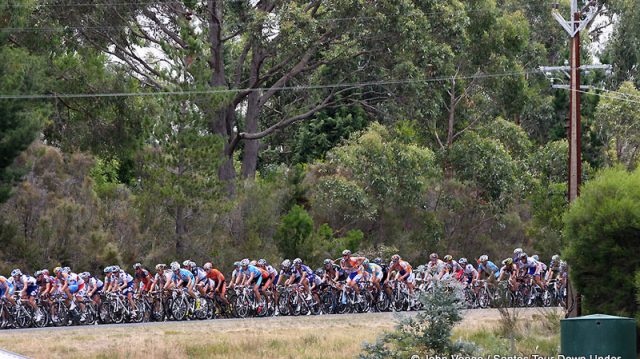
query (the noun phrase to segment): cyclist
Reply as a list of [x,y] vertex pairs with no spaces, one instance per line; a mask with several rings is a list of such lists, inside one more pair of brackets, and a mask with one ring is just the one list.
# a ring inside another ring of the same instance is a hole
[[521,248],[515,248],[513,252],[513,256],[512,258],[514,263],[518,263],[519,259],[520,261],[520,256],[523,252],[523,249]]
[[120,292],[126,297],[130,305],[132,317],[137,315],[136,306],[133,299],[134,285],[134,277],[127,273],[122,269],[116,265],[111,268],[112,272],[112,292]]
[[153,278],[151,286],[151,290],[157,291],[161,291],[166,289],[170,289],[173,284],[172,278],[173,276],[172,271],[168,270],[166,264],[160,263],[155,266],[156,273]]
[[370,280],[378,292],[381,290],[380,283],[383,277],[382,268],[378,265],[374,263],[370,263],[369,261],[365,259],[362,265],[364,269],[364,271],[370,275]]
[[474,268],[472,264],[468,263],[467,262],[466,258],[461,258],[459,262],[463,263],[467,263],[464,268],[463,281],[466,285],[473,285],[478,280],[479,276],[479,275],[478,271]]
[[335,283],[336,287],[340,289],[342,285],[338,282],[346,281],[347,277],[346,273],[339,265],[335,264],[332,259],[326,258],[323,263],[324,275],[324,281],[327,285],[331,282]]
[[459,280],[462,276],[463,272],[463,269],[461,265],[455,260],[454,260],[452,255],[445,255],[443,259],[443,261],[445,265],[447,264],[451,265],[452,271],[452,276],[457,279]]
[[511,284],[512,288],[515,288],[518,269],[517,265],[514,263],[512,258],[507,258],[502,261],[502,266],[500,270],[500,274],[498,280],[500,282],[507,280]]
[[93,276],[88,272],[84,272],[79,275],[85,282],[87,285],[87,297],[91,299],[96,305],[99,305],[101,301],[100,294],[104,287],[104,282],[98,278]]
[[518,263],[519,271],[521,276],[529,276],[533,277],[533,281],[542,288],[546,289],[545,284],[541,280],[541,276],[540,272],[542,268],[536,260],[532,257],[528,257],[526,253],[520,253],[520,259]]
[[211,290],[209,283],[210,282],[206,272],[203,268],[197,266],[196,263],[190,260],[186,260],[188,261],[183,262],[183,267],[188,270],[194,275],[195,281],[194,286],[203,297]]
[[11,303],[14,305],[16,304],[12,296],[13,296],[15,289],[13,284],[5,277],[1,275],[0,276],[0,298],[4,297],[5,298]]
[[208,262],[202,267],[206,273],[207,277],[210,281],[210,285],[212,292],[219,296],[225,305],[230,305],[226,297],[226,287],[225,278],[223,274],[217,269],[212,267],[212,263]]
[[[172,284],[175,288],[186,287],[189,295],[196,301],[197,297],[193,289],[195,281],[194,275],[188,270],[180,267],[179,263],[174,261],[170,265],[172,273],[173,271],[172,280],[173,284]],[[164,289],[168,289],[169,285],[170,284],[166,283]]]
[[38,286],[34,277],[27,275],[23,275],[20,269],[14,269],[11,273],[11,278],[7,279],[14,285],[15,290],[20,292],[20,296],[22,300],[27,300],[32,309],[36,311],[37,307],[35,299],[38,294]]
[[259,290],[263,280],[263,272],[255,266],[250,264],[251,263],[249,259],[246,258],[241,261],[241,269],[244,279],[242,285],[253,288],[252,289],[256,299],[255,303],[259,303],[257,310],[259,312],[261,312],[263,308],[262,297]]
[[553,255],[548,267],[545,277],[546,282],[549,283],[549,282],[557,277],[559,272],[560,258],[560,256],[556,254],[557,255]]
[[489,259],[488,255],[485,254],[480,256],[478,260],[478,270],[481,280],[484,275],[488,278],[490,282],[493,282],[500,277],[500,269],[491,261]]
[[[61,286],[60,288],[60,292],[66,294],[66,301],[68,305],[70,305],[69,309],[73,311],[76,307],[77,296],[82,296],[84,293],[84,282],[76,273],[70,272],[68,267],[63,268],[59,267],[54,268],[54,272]],[[84,304],[80,303],[81,308],[84,312]]]
[[134,274],[134,287],[136,292],[142,291],[142,293],[148,293],[151,289],[151,285],[153,281],[153,277],[148,270],[147,270],[139,263],[133,264]]
[[37,284],[40,289],[40,293],[39,294],[41,298],[46,298],[53,287],[52,284],[52,279],[42,270],[38,270],[34,275],[36,279]]
[[[406,283],[412,301],[414,301],[413,295],[413,291],[415,283],[415,276],[409,263],[401,259],[401,258],[398,254],[394,254],[391,258],[388,270],[388,276],[390,276],[392,272],[397,271],[395,278],[396,281],[402,281]],[[388,281],[391,278],[387,278]]]
[[300,258],[296,258],[293,262],[294,272],[294,277],[298,278],[297,282],[302,284],[305,292],[307,295],[306,300],[311,302],[312,298],[312,294],[310,288],[310,283],[313,283],[315,280],[315,274],[313,270],[309,267],[303,264],[303,262]]
[[442,274],[445,268],[444,267],[444,263],[443,261],[439,259],[439,257],[437,253],[431,253],[429,256],[429,261],[426,265],[426,270],[430,276],[431,275],[434,279],[440,280],[441,278],[440,274]]
[[237,261],[233,263],[233,265],[234,269],[232,273],[230,282],[229,286],[232,288],[235,286],[240,284],[243,280],[243,274],[240,261]]

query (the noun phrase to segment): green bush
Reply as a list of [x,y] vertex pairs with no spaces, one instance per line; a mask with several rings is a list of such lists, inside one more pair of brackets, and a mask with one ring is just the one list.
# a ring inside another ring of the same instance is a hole
[[451,339],[453,327],[462,320],[461,312],[463,308],[457,291],[448,289],[443,286],[437,286],[434,291],[421,295],[420,300],[424,306],[424,311],[413,317],[403,319],[397,325],[394,331],[386,333],[379,337],[375,344],[364,343],[364,349],[359,358],[366,359],[399,358],[406,358],[416,354],[423,356],[437,355],[439,356],[457,354],[463,355],[472,353],[476,348],[471,344],[459,341],[455,342]]
[[569,263],[571,277],[578,291],[584,296],[583,307],[588,313],[601,312],[615,315],[630,316],[635,314],[638,307],[634,294],[634,274],[640,269],[640,259],[637,255],[640,251],[640,171],[628,172],[620,168],[614,168],[602,172],[583,187],[581,196],[571,207],[565,218],[564,238],[569,243],[565,255]]

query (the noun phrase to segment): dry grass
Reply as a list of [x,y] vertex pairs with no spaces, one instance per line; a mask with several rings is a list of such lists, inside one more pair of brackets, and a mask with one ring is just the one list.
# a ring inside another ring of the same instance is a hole
[[[162,323],[140,326],[131,325],[119,326],[102,326],[20,331],[5,331],[0,334],[0,347],[33,358],[219,358],[354,358],[361,350],[363,341],[374,341],[379,334],[394,327],[393,314],[387,313],[370,314],[287,318],[270,318],[254,320],[224,320],[196,322]],[[500,316],[494,311],[471,311],[465,315],[465,320],[461,325],[467,334],[483,327],[497,325]],[[536,313],[532,311],[523,317],[529,317]]]

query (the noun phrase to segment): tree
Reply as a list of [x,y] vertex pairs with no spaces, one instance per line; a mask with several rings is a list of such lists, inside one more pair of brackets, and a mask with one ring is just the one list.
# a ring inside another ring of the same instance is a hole
[[[49,107],[45,104],[26,100],[0,99],[0,204],[9,198],[15,180],[20,177],[21,171],[15,167],[10,167],[16,157],[26,149],[36,138],[49,114]],[[11,4],[3,3],[0,7],[0,12],[4,14],[0,19],[0,95],[20,95],[38,93],[45,87],[48,80],[45,73],[45,59],[31,53],[16,42],[3,29],[21,24],[24,19],[24,14],[19,11],[14,13],[9,8]]]
[[[221,143],[218,137],[208,134],[206,130],[207,119],[190,98],[183,98],[178,100],[168,99],[159,103],[158,117],[151,115],[145,126],[150,142],[145,151],[145,158],[141,184],[144,208],[150,212],[150,222],[161,225],[166,217],[172,224],[172,236],[169,247],[164,243],[155,243],[154,252],[168,253],[183,256],[197,238],[206,237],[207,233],[196,233],[189,225],[206,217],[207,209],[211,208],[218,197],[220,189],[216,174],[217,166],[217,153],[221,148]],[[158,238],[163,238],[164,234],[158,233]],[[215,102],[213,97],[209,100]]]
[[598,176],[584,185],[581,191],[581,195],[571,206],[564,219],[565,224],[563,236],[568,243],[564,254],[569,264],[571,277],[579,292],[584,296],[583,307],[588,314],[600,312],[617,315],[630,316],[637,312],[638,306],[634,299],[634,289],[633,276],[640,268],[640,259],[634,254],[640,252],[640,204],[640,171],[628,172],[621,168],[612,168],[600,172]]
[[[142,88],[161,89],[181,84],[183,89],[207,91],[227,89],[230,95],[223,108],[209,109],[206,114],[209,121],[209,131],[221,137],[225,145],[219,176],[225,182],[234,178],[233,153],[242,148],[242,175],[251,179],[255,176],[259,151],[259,140],[296,122],[311,119],[316,112],[338,105],[359,104],[375,111],[374,105],[389,97],[389,89],[382,86],[364,86],[351,84],[397,78],[424,78],[430,76],[446,63],[454,50],[442,42],[456,34],[458,25],[456,7],[445,1],[411,1],[366,3],[359,1],[332,0],[328,2],[314,1],[157,1],[106,5],[93,2],[82,7],[64,6],[65,2],[50,0],[51,4],[60,5],[49,16],[56,23],[73,26],[75,30],[63,34],[69,43],[79,47],[89,45],[118,59],[141,84]],[[305,91],[281,91],[286,86],[316,87]],[[153,48],[154,52],[143,57],[139,48]],[[429,74],[415,71],[429,67]]]
[[618,90],[622,94],[611,97],[605,97],[601,99],[598,105],[596,115],[596,122],[605,145],[606,152],[609,163],[621,163],[632,171],[637,165],[638,157],[640,150],[640,111],[638,111],[636,104],[625,100],[625,98],[640,98],[640,93],[631,82],[624,82]]

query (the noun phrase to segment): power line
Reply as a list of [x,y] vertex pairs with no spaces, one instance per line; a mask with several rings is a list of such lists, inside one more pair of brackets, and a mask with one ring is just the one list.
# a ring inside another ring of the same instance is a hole
[[233,89],[216,89],[204,90],[182,91],[140,92],[100,93],[92,93],[58,94],[54,93],[50,94],[34,94],[12,95],[8,94],[0,95],[0,100],[19,100],[69,98],[90,98],[113,97],[137,97],[160,96],[200,95],[263,91],[273,90],[280,91],[294,91],[318,89],[349,88],[349,87],[360,88],[370,86],[395,85],[449,81],[453,78],[458,79],[494,78],[523,75],[535,73],[539,73],[539,70],[524,71],[460,76],[445,76],[422,79],[409,79],[348,83],[341,83],[321,85],[286,86],[275,88],[255,88]]
[[[593,95],[605,98],[613,99],[618,100],[625,102],[632,103],[640,104],[640,100],[632,100],[628,98],[613,95],[609,95],[581,90],[573,90],[580,93],[581,93]],[[567,89],[565,90],[569,90],[571,89]]]

